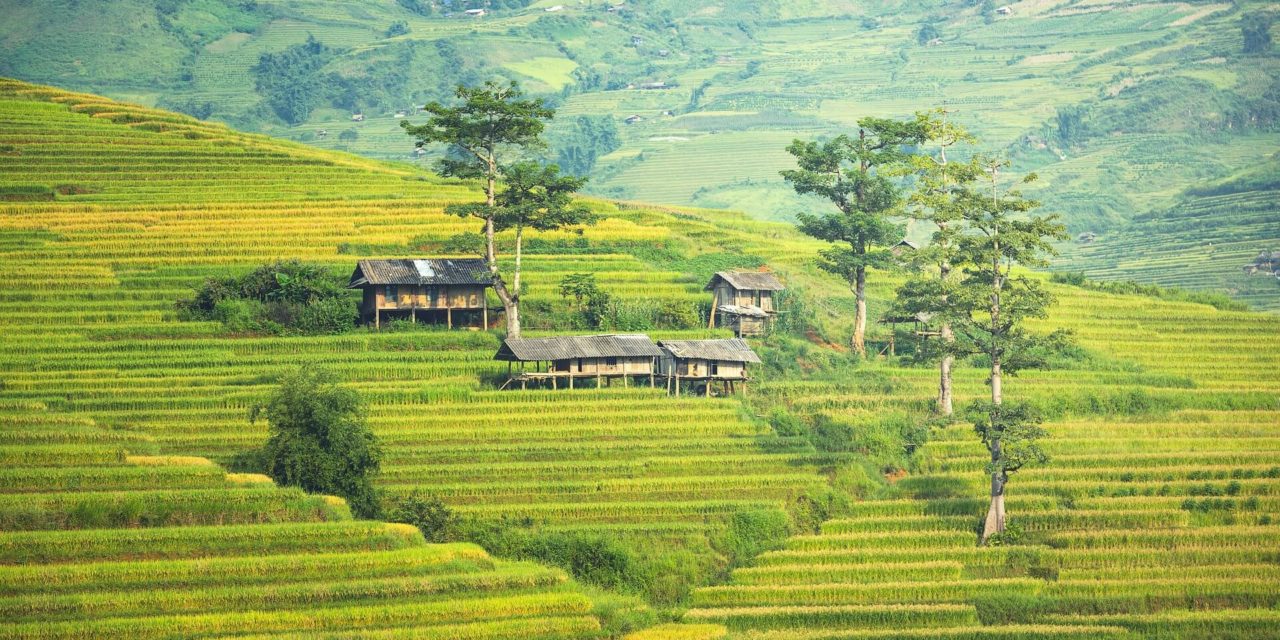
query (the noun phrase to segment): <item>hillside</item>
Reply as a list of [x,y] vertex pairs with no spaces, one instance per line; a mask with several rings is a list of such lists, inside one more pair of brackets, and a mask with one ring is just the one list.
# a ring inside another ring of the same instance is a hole
[[[1238,265],[1200,258],[1214,250],[1209,239],[1189,238],[1145,219],[1178,208],[1182,191],[1256,169],[1279,146],[1280,62],[1272,49],[1247,50],[1241,26],[1276,22],[1273,3],[1080,0],[1014,2],[998,13],[998,3],[960,0],[917,2],[701,2],[557,3],[551,0],[492,3],[484,17],[467,17],[459,9],[478,3],[374,0],[336,4],[314,1],[131,0],[106,4],[59,2],[15,4],[0,31],[0,74],[178,110],[326,148],[348,150],[368,157],[413,161],[412,144],[397,125],[428,100],[447,98],[455,83],[509,77],[560,107],[549,153],[562,164],[591,176],[590,192],[606,197],[745,211],[761,219],[788,220],[812,203],[792,195],[777,173],[793,164],[783,147],[794,138],[849,131],[862,116],[905,116],[922,109],[943,105],[989,149],[1004,152],[1043,178],[1035,195],[1063,215],[1073,233],[1097,233],[1097,244],[1063,266],[1095,275],[1231,291],[1259,308],[1275,308],[1280,287],[1235,281]],[[1197,206],[1234,244],[1270,248],[1278,239],[1273,226],[1235,225],[1232,203],[1209,200]],[[1131,266],[1094,254],[1128,255],[1136,238],[1142,250],[1206,268],[1160,270],[1164,257]]]
[[[145,637],[171,637],[195,625],[213,635],[342,633],[357,637],[598,637],[657,620],[634,596],[671,618],[722,625],[741,638],[931,637],[1276,637],[1275,549],[1280,539],[1280,416],[1276,317],[1051,285],[1061,302],[1036,329],[1073,328],[1088,355],[1012,379],[1009,392],[1045,406],[1054,460],[1010,484],[1011,514],[1028,532],[1020,545],[976,549],[972,532],[983,498],[978,444],[962,426],[941,431],[913,454],[876,439],[918,418],[932,394],[935,373],[898,357],[855,362],[830,344],[846,343],[851,294],[811,266],[816,245],[783,226],[724,212],[593,201],[606,220],[584,232],[582,248],[527,256],[531,330],[549,332],[561,275],[593,271],[604,288],[638,308],[698,303],[709,269],[766,262],[785,277],[799,311],[813,320],[806,336],[777,336],[757,345],[767,363],[747,398],[672,398],[648,388],[496,391],[495,334],[423,329],[306,337],[231,336],[220,323],[179,321],[173,304],[209,276],[241,272],[276,258],[297,257],[347,274],[358,257],[399,256],[411,241],[435,244],[470,226],[441,209],[471,196],[473,186],[393,165],[324,152],[93,96],[7,81],[0,85],[0,211],[2,455],[11,471],[0,507],[0,608],[23,613],[0,624],[3,637],[97,637],[143,628]],[[343,505],[212,467],[263,441],[267,427],[245,415],[282,373],[306,362],[330,368],[370,402],[371,422],[388,451],[380,484],[393,496],[423,488],[466,518],[501,533],[484,539],[494,553],[582,541],[610,544],[634,581],[609,582],[610,574],[491,556],[472,544],[428,545],[402,526],[350,521]],[[958,401],[984,393],[982,370],[963,365],[956,376]],[[648,638],[715,637],[719,627],[658,627]],[[871,294],[874,313],[881,313],[895,279],[877,272]],[[664,325],[653,336],[708,336],[706,329]],[[844,425],[846,442],[813,437],[819,425]]]

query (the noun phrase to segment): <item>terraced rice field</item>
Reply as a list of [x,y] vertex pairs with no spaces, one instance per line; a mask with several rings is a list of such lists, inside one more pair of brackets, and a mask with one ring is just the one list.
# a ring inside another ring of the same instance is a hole
[[4,466],[0,513],[0,638],[160,638],[271,633],[273,637],[312,637],[321,633],[358,632],[369,637],[504,638],[516,635],[539,638],[598,637],[599,622],[591,613],[593,604],[560,570],[527,563],[497,561],[471,544],[427,545],[415,527],[353,520],[342,499],[278,488],[265,476],[228,473],[205,458],[163,455],[153,438],[136,431],[105,428],[88,419],[8,403],[0,422],[0,457]]
[[[359,256],[338,253],[338,245],[394,245],[420,234],[443,238],[469,228],[441,209],[470,196],[469,186],[82,95],[5,81],[0,88],[0,186],[78,186],[40,200],[0,204],[0,320],[7,338],[0,346],[0,530],[0,637],[140,637],[346,634],[355,637],[601,637],[597,603],[556,569],[495,559],[471,545],[428,545],[406,528],[352,520],[342,503],[226,472],[214,463],[261,442],[267,428],[246,418],[281,373],[310,362],[333,369],[370,402],[370,420],[388,452],[380,484],[393,495],[423,487],[466,516],[547,531],[583,531],[704,548],[735,512],[784,509],[856,454],[819,454],[805,438],[780,436],[753,414],[760,403],[777,402],[803,414],[856,419],[921,408],[932,393],[933,371],[883,362],[864,365],[887,385],[801,376],[761,381],[748,400],[670,398],[645,387],[497,393],[496,336],[486,332],[413,331],[282,338],[226,336],[220,324],[177,322],[172,304],[207,276],[242,271],[275,258],[296,257],[346,271]],[[635,638],[1073,637],[1268,637],[1276,632],[1280,448],[1275,317],[1054,287],[1062,301],[1040,328],[1069,327],[1103,359],[1073,368],[1026,372],[1009,383],[1011,393],[1038,400],[1053,412],[1050,466],[1021,472],[1010,485],[1010,512],[1026,531],[1025,544],[976,549],[973,530],[982,508],[982,451],[963,426],[941,430],[916,456],[916,470],[885,493],[735,570],[729,583],[696,591],[684,625],[658,627]],[[759,254],[785,273],[822,323],[838,325],[852,297],[810,267],[814,246],[782,227],[727,214],[596,203],[610,217],[586,238],[661,243],[680,238]],[[590,271],[617,297],[698,301],[702,282],[626,254],[531,256],[527,300],[556,302],[555,284],[563,274]],[[981,371],[961,368],[956,387],[962,400],[984,393]],[[880,277],[871,290],[877,308],[887,299],[893,280]]]
[[[1249,275],[1242,273],[1242,267],[1253,262],[1258,253],[1280,245],[1280,227],[1276,223],[1279,194],[1274,190],[1255,190],[1225,195],[1190,198],[1170,209],[1139,217],[1133,228],[1095,244],[1075,246],[1062,261],[1096,280],[1131,280],[1168,286],[1180,286],[1193,289],[1226,290],[1255,308],[1272,311],[1280,310],[1280,281],[1268,275]],[[1162,238],[1160,243],[1149,242],[1154,235]]]
[[[148,142],[114,164],[98,164],[96,174],[64,166],[68,159],[39,144],[22,147],[27,169],[9,174],[17,180],[72,180],[103,187],[70,203],[26,203],[6,217],[9,289],[0,304],[16,339],[5,344],[5,397],[147,432],[161,452],[225,459],[264,440],[267,426],[246,421],[246,407],[260,400],[272,376],[307,362],[335,368],[371,403],[371,422],[388,449],[383,482],[393,494],[425,485],[464,514],[516,518],[558,527],[620,526],[699,537],[736,509],[780,507],[789,498],[822,481],[814,470],[821,460],[800,444],[779,440],[768,455],[758,446],[769,430],[744,420],[735,403],[671,402],[657,389],[615,388],[574,394],[484,392],[480,384],[504,371],[491,357],[498,341],[486,332],[357,333],[338,337],[259,339],[221,337],[214,323],[174,323],[173,304],[208,276],[288,255],[349,270],[354,259],[336,255],[342,242],[396,244],[418,234],[446,238],[474,225],[440,213],[444,204],[467,197],[464,187],[294,158],[281,151],[269,162],[197,153],[207,142],[129,129],[54,103],[6,100],[8,110],[41,115],[16,117],[6,141],[18,142],[45,117],[77,129],[84,146],[116,141],[117,129]],[[537,255],[528,260],[529,300],[551,299],[561,275],[592,270],[605,290],[618,297],[695,300],[701,285],[676,272],[653,271],[629,255]],[[592,238],[662,242],[672,231],[632,215],[616,215],[588,232]],[[213,184],[257,184],[243,191],[214,191],[210,201],[174,203]],[[286,183],[300,199],[276,203]],[[262,202],[217,203],[226,196]],[[149,204],[116,204],[125,195]],[[297,174],[280,170],[288,162],[298,162]],[[56,286],[54,297],[35,293]]]
[[[1264,373],[1277,365],[1276,341],[1280,324],[1274,317],[1214,311],[1199,305],[1174,305],[1061,290],[1059,306],[1048,323],[1075,327],[1083,343],[1141,366],[1141,370],[1027,372],[1009,387],[1068,413],[1048,424],[1050,464],[1018,472],[1009,486],[1009,514],[1026,534],[1020,545],[975,548],[976,532],[986,508],[984,466],[988,454],[965,425],[941,429],[916,455],[917,473],[898,481],[897,491],[883,499],[857,503],[849,515],[823,523],[820,531],[791,538],[783,549],[765,553],[750,567],[736,570],[729,584],[697,590],[687,621],[728,625],[734,638],[1070,638],[1276,638],[1280,534],[1280,384]],[[793,389],[771,391],[802,398],[793,404],[836,416],[886,409],[885,399],[844,393],[837,387],[807,397]],[[906,396],[928,397],[933,372],[897,373],[911,387]],[[957,392],[970,398],[984,394],[979,371],[967,371]]]

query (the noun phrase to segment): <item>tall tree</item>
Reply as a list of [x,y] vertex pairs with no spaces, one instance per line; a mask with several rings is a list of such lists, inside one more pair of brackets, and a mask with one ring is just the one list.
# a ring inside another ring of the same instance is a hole
[[[993,159],[980,159],[986,182],[982,188],[965,187],[955,194],[965,230],[957,239],[957,259],[965,266],[956,296],[965,316],[955,327],[989,361],[991,401],[976,401],[967,412],[991,457],[986,469],[990,475],[990,504],[980,539],[984,544],[991,536],[1006,531],[1005,493],[1010,475],[1026,465],[1047,460],[1038,440],[1045,435],[1038,412],[1026,403],[1004,403],[1003,378],[1032,363],[1034,339],[1025,332],[1025,319],[1045,316],[1054,297],[1035,280],[1015,269],[1048,264],[1043,256],[1055,253],[1049,241],[1066,239],[1065,229],[1055,215],[1041,216],[1026,214],[1040,204],[1022,196],[1017,188],[1001,189],[1000,172],[1008,163]],[[1021,180],[1026,183],[1036,179],[1032,173]]]
[[[586,178],[562,175],[557,165],[542,165],[532,162],[522,162],[503,168],[504,187],[496,198],[498,213],[495,219],[495,229],[499,231],[514,230],[514,268],[511,294],[517,309],[521,287],[521,271],[524,233],[526,229],[548,231],[595,223],[598,217],[583,204],[574,202],[572,197],[586,182]],[[518,336],[519,322],[518,315],[514,325]]]
[[976,161],[952,162],[947,157],[948,149],[962,142],[975,142],[974,138],[963,128],[947,120],[947,112],[941,108],[917,115],[917,121],[926,129],[937,154],[920,153],[910,157],[910,165],[917,179],[915,188],[908,198],[908,213],[912,218],[933,224],[936,228],[929,244],[911,257],[913,275],[898,288],[895,313],[917,317],[926,316],[937,325],[941,342],[934,353],[939,365],[939,388],[936,411],[943,416],[953,416],[952,369],[957,349],[952,323],[958,307],[952,291],[958,286],[953,266],[957,257],[959,228],[957,224],[963,216],[956,188],[971,183],[981,175],[981,167]]
[[485,202],[481,205],[452,205],[445,210],[458,216],[479,218],[484,221],[485,259],[495,291],[504,306],[508,337],[520,337],[518,290],[508,287],[499,269],[495,237],[497,217],[499,213],[497,184],[504,164],[511,158],[539,145],[545,122],[554,116],[554,111],[545,107],[542,99],[527,99],[514,81],[506,85],[491,81],[479,87],[458,86],[455,93],[461,104],[451,107],[433,101],[423,108],[431,115],[424,125],[413,125],[406,121],[400,123],[406,132],[424,143],[442,143],[449,146],[451,153],[437,163],[441,175],[484,179]]
[[856,308],[851,346],[855,352],[865,356],[866,306],[866,276],[868,267],[890,267],[893,261],[887,247],[902,239],[902,229],[890,219],[902,213],[902,200],[898,187],[893,181],[893,169],[901,165],[907,157],[906,146],[919,144],[928,138],[929,131],[917,120],[903,121],[869,117],[860,120],[857,137],[842,135],[825,142],[795,140],[786,150],[796,158],[799,168],[780,172],[797,193],[818,195],[832,202],[838,211],[818,215],[803,213],[798,215],[798,228],[808,235],[833,244],[821,253],[820,268],[846,279],[856,296]]

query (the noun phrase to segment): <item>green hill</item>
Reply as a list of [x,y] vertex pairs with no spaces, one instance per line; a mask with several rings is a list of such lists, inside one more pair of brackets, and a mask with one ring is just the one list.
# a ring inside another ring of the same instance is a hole
[[[658,619],[635,596],[684,625],[657,627],[640,638],[712,638],[723,632],[745,638],[924,637],[1273,637],[1280,450],[1275,316],[1050,284],[1061,302],[1035,329],[1073,328],[1086,355],[1019,375],[1008,390],[1048,411],[1053,462],[1010,483],[1010,514],[1027,532],[1019,545],[973,548],[983,492],[978,446],[962,427],[942,430],[916,452],[902,450],[902,433],[927,406],[937,374],[896,357],[857,362],[832,345],[847,342],[852,294],[811,265],[816,245],[785,226],[723,212],[594,201],[606,221],[578,236],[538,234],[555,251],[526,257],[530,332],[557,332],[558,280],[567,273],[588,272],[632,310],[698,303],[710,269],[767,263],[789,283],[791,311],[812,321],[756,344],[766,362],[746,398],[672,398],[648,387],[498,392],[494,333],[421,329],[304,337],[232,336],[221,323],[180,321],[173,304],[205,280],[293,256],[347,274],[358,257],[395,257],[415,242],[435,246],[472,225],[441,211],[473,194],[475,186],[388,164],[251,135],[153,109],[6,80],[0,86],[0,322],[7,340],[0,346],[0,456],[8,470],[0,503],[0,605],[3,637],[338,635],[345,637],[603,637]],[[405,527],[349,520],[344,505],[211,467],[263,442],[267,428],[246,415],[284,373],[302,364],[321,365],[361,392],[387,455],[379,484],[393,497],[418,489],[442,497],[490,552],[464,543],[436,547]],[[958,366],[957,401],[985,393],[981,368]],[[658,337],[714,334],[676,321],[634,327]],[[870,294],[874,313],[882,313],[896,278],[876,272]]]
[[[1006,5],[978,0],[854,3],[831,1],[793,2],[507,2],[490,5],[484,17],[467,17],[460,10],[479,3],[372,0],[338,3],[315,1],[132,0],[107,3],[57,2],[13,3],[0,30],[0,75],[45,82],[181,111],[329,149],[341,149],[380,159],[413,160],[411,141],[397,125],[427,100],[447,98],[456,83],[511,78],[560,107],[549,154],[576,171],[591,174],[590,192],[614,198],[745,211],[763,219],[788,220],[811,203],[792,195],[777,173],[793,164],[783,148],[792,138],[848,131],[864,116],[901,116],[939,105],[981,137],[984,147],[1013,155],[1020,170],[1036,170],[1044,179],[1035,195],[1064,217],[1073,232],[1100,234],[1094,252],[1128,255],[1136,237],[1144,250],[1198,265],[1210,247],[1143,222],[1177,207],[1183,190],[1253,168],[1279,145],[1280,61],[1269,47],[1247,49],[1242,26],[1275,22],[1272,2],[1056,1],[1023,0]],[[1206,273],[1163,268],[1160,260],[1126,270],[1113,260],[1084,258],[1064,266],[1098,275],[1229,290],[1261,308],[1275,308],[1276,292],[1258,283],[1236,283],[1236,266],[1209,260]],[[1247,224],[1223,230],[1242,246],[1275,243],[1271,230]],[[1203,202],[1202,218],[1233,220],[1232,203]]]

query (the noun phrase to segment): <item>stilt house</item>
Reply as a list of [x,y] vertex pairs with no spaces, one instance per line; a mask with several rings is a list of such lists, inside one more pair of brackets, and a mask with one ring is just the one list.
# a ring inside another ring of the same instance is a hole
[[[664,354],[647,335],[640,334],[614,334],[606,335],[505,339],[493,359],[510,363],[508,369],[509,379],[504,387],[518,381],[523,389],[531,382],[558,388],[562,383],[572,389],[576,380],[594,380],[596,385],[611,384],[613,379],[621,379],[625,386],[631,378],[647,378],[651,387],[655,385],[656,361]],[[514,363],[519,363],[519,371],[511,368]]]
[[446,324],[450,329],[456,324],[483,328],[488,326],[488,312],[486,288],[492,286],[490,276],[482,259],[392,259],[388,260],[360,260],[347,287],[362,290],[361,321],[379,327],[383,320],[402,319]]
[[729,339],[697,340],[665,340],[657,343],[664,353],[659,362],[659,375],[666,378],[668,389],[678,396],[683,382],[705,382],[704,394],[710,395],[712,383],[720,382],[725,393],[731,393],[736,390],[736,385],[741,384],[743,391],[748,380],[747,366],[753,363],[758,365],[761,361],[744,339]]
[[709,327],[722,326],[733,329],[738,336],[762,335],[767,324],[776,311],[774,300],[775,292],[783,290],[784,286],[773,273],[738,271],[717,272],[706,286],[705,290],[714,292]]

